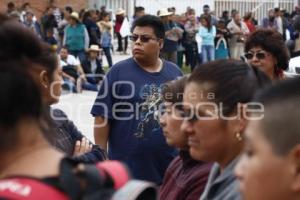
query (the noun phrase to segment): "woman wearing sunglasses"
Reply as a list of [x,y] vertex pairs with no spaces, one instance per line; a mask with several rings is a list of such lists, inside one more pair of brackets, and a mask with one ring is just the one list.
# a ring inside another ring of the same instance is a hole
[[160,117],[160,123],[168,145],[179,149],[179,156],[173,159],[165,173],[162,185],[160,186],[159,199],[166,200],[198,200],[200,195],[204,190],[212,164],[201,161],[198,161],[191,158],[188,147],[187,135],[179,129],[183,121],[182,114],[182,100],[184,87],[187,79],[186,76],[180,79],[172,81],[166,84],[162,92],[162,96],[164,100],[163,114]]
[[268,75],[271,80],[275,80],[284,78],[283,71],[288,68],[289,57],[288,50],[281,35],[277,32],[271,29],[259,29],[251,34],[248,38],[245,45],[245,52],[244,56],[249,64],[253,66],[258,68]]
[[193,159],[209,162],[214,162],[208,181],[200,199],[203,200],[231,200],[240,199],[240,193],[236,190],[237,182],[233,170],[239,158],[239,154],[243,150],[244,144],[244,140],[243,136],[247,121],[247,117],[243,114],[246,110],[246,104],[251,101],[253,95],[263,84],[262,80],[269,80],[263,73],[255,69],[249,68],[247,64],[236,60],[221,60],[205,64],[195,70],[188,79],[184,90],[183,101],[183,107],[185,118],[181,126],[181,130],[188,136],[189,151]]

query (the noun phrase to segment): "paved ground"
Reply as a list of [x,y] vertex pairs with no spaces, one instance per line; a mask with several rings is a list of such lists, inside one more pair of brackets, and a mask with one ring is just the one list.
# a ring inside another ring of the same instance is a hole
[[[77,94],[68,94],[62,95],[59,103],[53,106],[62,109],[75,124],[82,133],[88,138],[92,141],[94,141],[93,134],[93,118],[90,114],[90,111],[96,97],[97,93],[96,92],[86,91],[81,92],[83,93]],[[115,63],[128,58],[131,55],[120,55],[120,54],[116,52],[113,56],[113,62]],[[105,56],[103,56],[103,65],[107,67],[107,62]]]

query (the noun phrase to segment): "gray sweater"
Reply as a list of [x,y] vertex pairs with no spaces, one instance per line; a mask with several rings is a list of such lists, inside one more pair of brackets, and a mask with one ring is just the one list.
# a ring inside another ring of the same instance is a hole
[[219,165],[215,163],[212,168],[209,177],[208,181],[206,185],[205,189],[200,198],[200,200],[240,200],[241,198],[240,194],[237,187],[238,181],[235,176],[234,173],[234,169],[238,161],[239,157],[237,157],[227,166],[222,174],[220,174],[220,167]]

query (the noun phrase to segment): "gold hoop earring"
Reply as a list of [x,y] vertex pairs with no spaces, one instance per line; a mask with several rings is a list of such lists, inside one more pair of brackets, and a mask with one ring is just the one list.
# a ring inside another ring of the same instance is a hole
[[237,137],[235,138],[239,141],[242,141],[243,139],[240,133],[238,131],[235,136]]

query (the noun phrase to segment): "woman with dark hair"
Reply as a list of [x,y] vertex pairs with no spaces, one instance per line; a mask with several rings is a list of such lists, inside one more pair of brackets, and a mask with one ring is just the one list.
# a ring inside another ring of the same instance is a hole
[[42,54],[43,48],[38,38],[30,31],[21,25],[5,18],[4,16],[0,16],[0,41],[1,45],[0,54],[0,83],[2,87],[0,89],[0,128],[1,136],[0,153],[1,157],[0,178],[9,177],[19,175],[36,177],[39,178],[57,176],[59,173],[60,160],[65,156],[51,147],[44,136],[49,129],[45,122],[43,104],[41,97],[41,92],[37,84],[37,80],[32,79],[32,75],[39,66],[33,62]]
[[111,53],[110,51],[112,46],[113,28],[113,26],[111,22],[110,21],[110,14],[107,12],[103,12],[101,15],[100,23],[99,21],[97,24],[101,32],[101,36],[100,43],[103,50],[105,54],[109,67],[112,67],[113,63]]
[[229,200],[240,199],[239,193],[236,189],[237,183],[233,171],[236,164],[239,158],[240,153],[244,147],[244,130],[246,126],[247,119],[247,104],[251,101],[253,94],[267,82],[269,82],[265,75],[256,69],[253,69],[243,62],[234,60],[221,60],[205,64],[196,68],[188,79],[184,90],[183,101],[183,107],[185,119],[180,127],[188,136],[189,151],[193,159],[200,160],[207,162],[215,162],[210,173],[208,181],[205,190],[200,199],[203,200]]
[[246,24],[250,32],[251,33],[255,31],[256,29],[254,22],[253,24],[252,12],[247,12],[243,18],[244,23]]
[[[21,27],[6,19],[1,26],[0,39],[2,46],[0,53],[1,60],[8,60],[13,59],[18,62],[22,69],[31,75],[38,85],[41,97],[41,102],[44,108],[44,112],[50,109],[49,106],[54,103],[58,102],[61,92],[61,69],[58,65],[58,60],[56,52],[49,46],[45,44],[41,44],[39,40],[34,36],[26,31]],[[68,120],[63,112],[58,110],[51,110],[52,117],[54,117],[55,125],[50,135],[46,135],[48,140],[59,149],[70,156],[76,155],[84,153],[92,148],[88,142],[84,142],[87,144],[82,145],[82,135],[77,129],[72,122]],[[94,162],[105,159],[105,157],[102,150],[98,147],[92,147],[96,150],[88,154],[77,157],[77,160],[89,162]],[[81,144],[78,145],[80,149],[78,152],[75,144],[78,139]],[[16,31],[9,30],[14,28]],[[20,30],[20,34],[16,32]],[[10,25],[7,23],[13,23]],[[13,44],[19,44],[14,46]],[[22,91],[19,88],[18,91]]]
[[1,45],[0,54],[0,83],[2,87],[0,89],[0,128],[1,136],[0,153],[1,157],[0,178],[18,175],[24,175],[42,178],[40,177],[54,176],[59,173],[59,164],[64,155],[51,147],[43,135],[44,130],[48,128],[43,120],[43,105],[39,88],[36,81],[31,78],[30,73],[34,73],[39,66],[31,62],[41,55],[42,47],[38,38],[34,36],[31,32],[24,27],[0,16],[0,41]]
[[53,136],[51,138],[50,142],[54,147],[70,156],[70,157],[74,156],[74,159],[80,161],[88,163],[93,163],[107,159],[104,151],[99,146],[92,143],[79,131],[72,121],[68,119],[67,115],[60,109],[51,109],[50,106],[58,102],[61,94],[62,76],[62,69],[58,65],[58,58],[56,52],[46,46],[42,54],[34,61],[44,67],[35,70],[34,78],[38,79],[40,84],[40,88],[42,93],[42,100],[48,111],[50,111],[51,117],[53,118],[54,124]]
[[202,26],[200,28],[198,34],[202,39],[201,53],[202,55],[202,62],[204,63],[215,60],[215,56],[214,41],[216,34],[216,29],[214,25],[212,25],[210,16],[204,16],[202,17],[201,18],[201,22]]
[[[59,82],[61,78],[57,65],[57,59],[55,53],[51,53],[51,49],[48,45],[42,44],[38,38],[30,31],[18,23],[8,19],[4,16],[0,15],[0,41],[1,45],[0,54],[0,102],[0,157],[1,161],[0,172],[0,199],[41,199],[50,200],[55,199],[59,200],[74,199],[111,199],[115,191],[124,185],[130,178],[126,168],[121,163],[114,161],[108,161],[92,165],[88,165],[71,158],[66,158],[64,154],[54,149],[48,142],[53,137],[50,120],[44,107],[45,102],[55,102],[57,98],[51,95],[53,99],[47,99],[42,97],[45,91],[40,88],[49,88],[51,83],[55,81]],[[139,199],[139,194],[143,195],[144,190],[150,191],[153,200],[156,191],[148,184],[143,187],[135,197]],[[60,84],[51,85],[53,95],[60,95]]]
[[164,100],[163,107],[163,113],[160,117],[160,123],[168,145],[179,149],[179,155],[173,159],[166,171],[162,185],[160,187],[160,191],[159,195],[160,199],[169,200],[189,200],[198,199],[200,194],[203,192],[206,184],[211,167],[211,163],[206,163],[202,161],[193,160],[188,150],[188,139],[184,132],[179,129],[183,121],[182,114],[182,105],[183,91],[187,78],[186,76],[180,79],[172,81],[166,84],[162,92],[162,96]]
[[247,60],[247,62],[253,66],[258,68],[264,72],[272,80],[282,79],[284,76],[283,71],[288,68],[289,56],[288,50],[281,35],[274,30],[270,29],[259,29],[251,34],[246,41],[245,48],[245,52],[244,56]]

